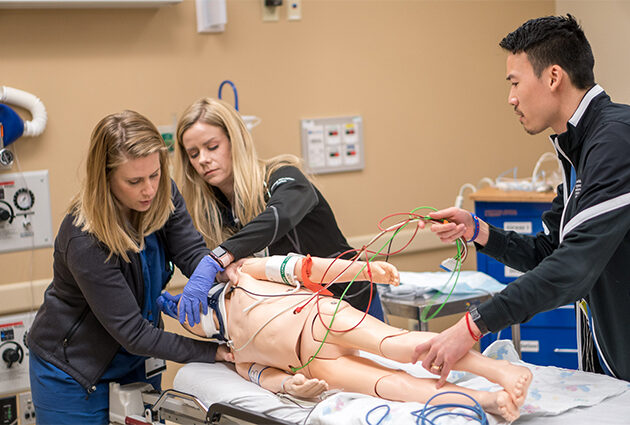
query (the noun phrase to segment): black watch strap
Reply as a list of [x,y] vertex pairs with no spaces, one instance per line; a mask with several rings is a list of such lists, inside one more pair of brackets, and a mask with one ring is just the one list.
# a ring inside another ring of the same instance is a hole
[[483,320],[479,312],[478,311],[476,306],[472,306],[469,310],[470,316],[473,321],[478,328],[482,335],[489,333],[488,327],[487,326]]
[[227,252],[223,247],[219,246],[217,247],[211,251],[209,255],[223,268],[227,267],[226,266],[220,258],[227,254]]

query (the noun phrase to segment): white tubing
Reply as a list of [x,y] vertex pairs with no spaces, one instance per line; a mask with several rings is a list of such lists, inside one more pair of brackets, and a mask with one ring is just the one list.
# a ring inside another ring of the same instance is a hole
[[473,191],[474,193],[476,191],[476,187],[473,185],[469,183],[464,183],[460,188],[457,196],[455,202],[454,206],[458,208],[462,208],[463,203],[464,199],[463,193],[467,188]]
[[539,158],[534,168],[532,175],[532,182],[534,183],[534,187],[538,182],[539,184],[538,178],[539,170],[542,163],[548,160],[552,160],[556,162],[558,169],[560,170],[562,166],[560,161],[556,154],[551,152],[544,152]]
[[8,103],[25,109],[29,111],[32,117],[32,120],[24,122],[24,131],[23,136],[27,136],[34,137],[39,135],[44,131],[47,120],[47,115],[45,107],[42,101],[37,97],[27,92],[17,89],[5,86],[0,86],[0,102]]
[[488,184],[489,187],[494,187],[495,183],[493,180],[488,177],[483,177],[477,184],[477,189],[481,188],[481,187],[483,184],[484,183]]

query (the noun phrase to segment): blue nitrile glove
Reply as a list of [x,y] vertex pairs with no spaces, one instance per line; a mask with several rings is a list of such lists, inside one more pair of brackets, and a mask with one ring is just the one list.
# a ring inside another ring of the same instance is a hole
[[175,319],[178,319],[177,310],[177,305],[181,296],[181,294],[174,296],[165,290],[156,300],[156,303],[160,311]]
[[208,293],[215,281],[216,274],[224,270],[211,256],[205,256],[199,263],[196,268],[185,287],[181,299],[181,303],[179,311],[179,323],[184,324],[187,315],[189,325],[193,326],[200,323],[200,319],[199,304],[201,304],[204,316],[208,311],[208,306],[207,301]]

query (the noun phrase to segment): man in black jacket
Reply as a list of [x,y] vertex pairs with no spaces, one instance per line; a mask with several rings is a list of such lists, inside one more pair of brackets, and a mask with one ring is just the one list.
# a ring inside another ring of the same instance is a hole
[[[509,101],[525,130],[532,135],[550,128],[555,132],[550,138],[562,164],[564,177],[550,210],[543,215],[544,232],[530,236],[505,231],[489,225],[465,210],[450,208],[430,215],[435,218],[446,218],[448,223],[431,226],[443,241],[451,241],[463,235],[468,240],[474,239],[477,249],[509,266],[525,273],[492,298],[473,309],[455,325],[427,343],[416,346],[416,355],[428,352],[423,364],[429,371],[432,365],[440,365],[441,375],[438,386],[442,385],[454,362],[467,352],[481,335],[530,320],[535,314],[553,309],[565,304],[585,300],[592,317],[590,325],[596,350],[594,369],[630,381],[630,329],[627,325],[630,314],[630,282],[627,263],[630,255],[630,106],[613,103],[600,86],[595,84],[593,72],[594,59],[590,46],[580,26],[570,14],[565,17],[547,17],[530,20],[502,40],[500,46],[507,51],[507,79],[511,84]],[[572,168],[576,175],[575,185],[571,185],[570,176]]]

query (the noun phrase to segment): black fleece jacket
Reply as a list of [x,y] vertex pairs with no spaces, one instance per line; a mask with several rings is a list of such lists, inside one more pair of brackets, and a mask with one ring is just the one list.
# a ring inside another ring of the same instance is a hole
[[[630,106],[613,103],[600,86],[596,85],[585,96],[568,124],[566,133],[550,136],[563,167],[565,181],[559,187],[551,209],[543,215],[544,231],[532,237],[491,227],[489,240],[485,247],[477,246],[480,251],[511,267],[526,273],[510,284],[500,293],[479,306],[479,311],[489,330],[494,332],[513,324],[527,322],[533,315],[585,298],[592,312],[594,325],[592,330],[605,362],[616,377],[630,381],[630,277],[629,271],[630,257]],[[567,194],[571,166],[575,167],[577,178],[573,190]]]
[[[319,191],[297,167],[285,166],[272,173],[267,183],[269,189],[266,207],[264,211],[244,226],[235,223],[228,201],[219,190],[215,190],[216,195],[222,202],[223,221],[237,233],[220,244],[238,259],[249,256],[267,248],[267,255],[285,255],[291,252],[306,255],[328,258],[335,257],[344,252],[352,249],[339,228],[330,205]],[[366,282],[354,282],[344,297],[351,305],[363,311],[367,308],[370,298],[370,292]],[[339,283],[330,287],[331,292],[338,297],[345,291],[346,285]],[[378,299],[378,294],[374,291],[373,298]],[[352,253],[342,258],[352,257]]]

